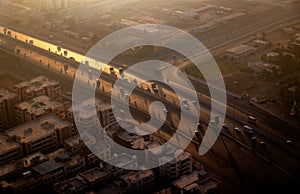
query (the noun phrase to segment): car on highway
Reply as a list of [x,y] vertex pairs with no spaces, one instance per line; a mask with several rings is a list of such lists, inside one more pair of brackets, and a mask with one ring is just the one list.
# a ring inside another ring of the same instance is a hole
[[125,93],[125,91],[121,86],[120,89],[120,96],[123,97],[124,97]]
[[214,120],[210,120],[209,123],[211,126],[215,127],[216,126],[216,122]]
[[252,134],[253,132],[253,128],[247,125],[244,125],[243,128],[246,133]]
[[290,146],[294,146],[294,145],[293,141],[289,140],[286,140],[286,144],[288,144]]
[[153,82],[151,82],[151,86],[154,92],[158,92],[157,84]]
[[168,114],[168,110],[165,108],[164,107],[163,112],[166,114]]
[[222,126],[223,131],[224,130],[228,130],[229,128],[229,126],[227,124],[223,123]]
[[234,131],[238,132],[239,134],[241,131],[239,127],[238,127],[234,127]]
[[183,99],[182,102],[182,106],[186,109],[188,110],[189,108],[188,101],[185,99]]
[[130,102],[130,98],[128,94],[126,92],[124,95],[124,99],[127,100],[129,100]]
[[261,141],[260,140],[259,145],[265,149],[267,148],[267,143],[263,141]]
[[247,119],[248,122],[252,124],[256,124],[256,120],[258,120],[253,116],[248,116]]
[[251,138],[252,144],[252,146],[256,146],[257,142],[257,138],[258,137],[254,136]]

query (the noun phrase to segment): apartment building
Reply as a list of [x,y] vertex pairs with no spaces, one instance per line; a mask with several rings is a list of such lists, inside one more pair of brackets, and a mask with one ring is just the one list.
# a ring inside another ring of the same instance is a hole
[[109,160],[107,160],[103,163],[102,164],[104,168],[108,170],[116,177],[121,175],[127,172],[128,170],[126,169],[137,169],[138,165],[137,161],[137,157],[134,155],[132,156],[128,154],[124,153],[120,154],[113,154],[112,158]]
[[125,192],[126,193],[132,194],[137,193],[150,193],[153,188],[154,184],[154,174],[152,170],[148,170],[144,171],[137,171],[139,172],[132,171],[126,174],[121,176],[120,178],[122,181],[123,189]]
[[213,194],[217,194],[221,193],[220,188],[220,180],[219,180],[214,177],[209,176],[205,176],[205,178],[202,177],[200,172],[196,171],[195,171],[190,174],[183,175],[174,181],[173,181],[171,185],[171,189],[172,193],[177,194],[190,194],[194,193],[201,194],[208,194],[206,193]]
[[94,118],[94,114],[93,110],[94,108],[92,102],[93,104],[93,99],[89,99],[79,104],[74,106],[73,109],[68,109],[67,112],[67,119],[74,122],[74,114],[78,114],[78,118],[77,123],[78,121],[80,125],[87,127],[95,126],[95,125],[98,121],[99,120],[102,127],[104,128],[115,122],[115,118],[112,109],[111,105],[96,100],[95,105],[98,118],[96,119]]
[[0,134],[0,165],[2,165],[14,160],[20,159],[22,156],[22,145],[16,142],[10,138],[2,134]]
[[[111,149],[110,145],[104,142],[98,142],[93,146],[98,149],[94,149],[93,151],[97,151],[95,153],[88,149],[82,139],[81,136],[77,135],[64,140],[64,148],[73,154],[77,154],[78,153],[85,156],[86,166],[91,167],[93,167],[99,165],[101,160],[100,160],[98,156],[102,157],[100,158],[106,160],[107,160],[111,158]],[[96,153],[97,155],[94,154]]]
[[33,167],[32,169],[35,174],[37,174],[37,177],[39,177],[42,185],[47,186],[45,185],[49,185],[56,181],[61,180],[64,178],[64,166],[54,160],[50,160],[43,163]]
[[25,101],[20,103],[15,106],[15,112],[16,122],[20,124],[26,122],[32,121],[45,115],[52,113],[63,119],[65,118],[65,112],[64,105],[61,103],[54,100],[52,100],[48,97],[43,95],[44,96],[40,96],[36,97],[29,101]]
[[172,150],[170,151],[166,151],[163,156],[159,159],[159,169],[160,177],[163,177],[171,179],[175,179],[185,174],[190,174],[192,171],[192,157],[190,153],[180,150]]
[[81,173],[79,173],[79,175],[87,184],[89,188],[100,188],[100,187],[105,185],[111,181],[112,180],[112,176],[110,172],[105,169],[97,167],[90,169]]
[[55,115],[47,115],[34,121],[25,123],[18,126],[5,131],[6,135],[22,145],[23,153],[26,155],[34,153],[41,150],[50,150],[57,147],[62,144],[64,140],[70,137],[72,132],[71,131],[70,123],[62,120]]
[[81,177],[77,176],[70,179],[62,181],[55,183],[53,187],[54,187],[54,193],[59,194],[77,194],[86,193],[87,191],[87,187],[86,183]]
[[15,105],[19,102],[18,97],[15,93],[9,92],[8,90],[0,88],[0,131],[15,126],[15,115],[14,108],[15,110]]
[[59,82],[47,80],[49,79],[44,76],[39,76],[29,81],[24,82],[14,85],[14,89],[18,96],[20,101],[23,101],[30,100],[38,96],[44,95],[49,97],[49,98],[57,100],[61,100],[61,86]]

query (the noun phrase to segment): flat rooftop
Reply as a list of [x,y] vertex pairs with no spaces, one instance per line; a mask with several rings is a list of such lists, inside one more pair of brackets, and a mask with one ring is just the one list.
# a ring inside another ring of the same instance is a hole
[[181,176],[181,177],[173,182],[171,183],[175,186],[180,189],[182,189],[194,183],[199,180],[198,171],[194,171],[193,173],[186,175]]
[[153,176],[154,175],[152,171],[153,170],[145,170],[147,171],[134,172],[130,172],[127,174],[121,176],[120,178],[126,181],[127,182],[133,183],[134,182],[138,182],[136,181],[141,180],[147,177]]
[[247,45],[239,45],[237,46],[227,50],[227,52],[233,53],[239,55],[239,54],[243,54],[243,53],[255,50],[257,48]]
[[76,135],[76,136],[71,137],[65,140],[64,141],[65,144],[71,147],[72,147],[76,146],[82,142],[82,137],[81,139],[80,135]]
[[168,161],[170,162],[177,161],[175,162],[180,161],[181,161],[185,160],[189,158],[191,158],[191,154],[182,150],[169,150],[164,152],[162,157],[160,158],[160,162],[164,163],[164,161]]
[[60,168],[63,168],[63,165],[59,163],[58,163],[54,160],[50,160],[48,161],[47,161],[32,168],[35,171],[41,175],[44,175],[54,171]]
[[0,88],[0,102],[4,100],[8,100],[13,98],[17,96],[16,94],[11,92],[6,89],[2,88]]
[[83,179],[88,181],[89,182],[94,182],[103,178],[108,177],[106,176],[110,175],[110,172],[104,169],[98,168],[100,167],[97,167],[93,168],[89,170],[85,171],[81,173],[79,173],[79,177],[80,175]]
[[56,129],[60,129],[65,127],[70,126],[70,123],[61,119],[55,115],[51,114],[44,116],[31,122],[27,122],[20,125],[16,127],[9,129],[5,131],[5,134],[12,138],[16,139],[19,142],[23,143],[27,143],[41,138],[51,134],[54,133]]
[[42,115],[46,110],[53,109],[63,106],[62,104],[56,101],[50,99],[49,97],[45,96],[39,96],[29,101],[24,101],[16,106],[22,110],[25,110],[31,114],[38,115]]
[[125,153],[121,153],[123,154],[117,154],[119,155],[115,154],[109,161],[107,161],[108,164],[113,165],[120,168],[124,167],[132,163],[132,162],[136,162],[137,160],[135,156],[131,156]]
[[39,76],[29,81],[22,82],[18,84],[15,85],[15,88],[22,88],[26,87],[27,88],[26,91],[28,92],[33,91],[37,91],[41,89],[49,86],[53,86],[59,84],[59,82],[53,81],[48,80],[48,78],[44,76]]

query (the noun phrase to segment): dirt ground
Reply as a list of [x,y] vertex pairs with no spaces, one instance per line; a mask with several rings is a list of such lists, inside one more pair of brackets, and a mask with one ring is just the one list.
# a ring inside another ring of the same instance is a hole
[[11,91],[13,91],[14,85],[20,83],[20,82],[25,81],[24,79],[13,74],[9,72],[2,72],[4,73],[0,73],[0,89],[1,87],[7,89]]

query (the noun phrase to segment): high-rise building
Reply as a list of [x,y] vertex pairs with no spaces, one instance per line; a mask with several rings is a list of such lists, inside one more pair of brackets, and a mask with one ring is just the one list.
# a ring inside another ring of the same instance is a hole
[[11,127],[15,126],[15,115],[14,108],[15,110],[15,105],[19,102],[18,97],[16,94],[12,93],[5,89],[0,89],[0,131]]

